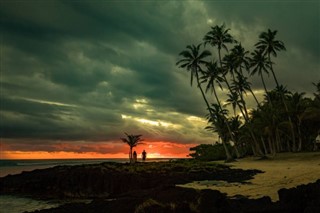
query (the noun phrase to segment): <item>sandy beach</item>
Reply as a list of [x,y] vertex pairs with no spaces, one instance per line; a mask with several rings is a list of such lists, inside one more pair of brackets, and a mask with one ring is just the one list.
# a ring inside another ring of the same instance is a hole
[[[274,201],[278,201],[278,190],[282,188],[291,188],[303,184],[314,182],[320,178],[320,152],[314,153],[287,153],[279,154],[274,158],[263,160],[259,160],[256,158],[247,158],[241,159],[236,162],[228,163],[232,168],[251,169],[258,169],[263,171],[264,173],[256,174],[253,179],[244,184],[240,183],[229,183],[221,181],[199,181],[183,185],[183,186],[201,189],[215,189],[227,194],[229,197],[240,195],[250,198],[259,198],[265,196],[269,196]],[[223,163],[221,160],[219,163]]]

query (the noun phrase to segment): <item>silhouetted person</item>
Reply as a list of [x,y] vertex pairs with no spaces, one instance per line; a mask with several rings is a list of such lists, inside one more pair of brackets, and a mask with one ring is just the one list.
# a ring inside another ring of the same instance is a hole
[[137,155],[136,151],[133,151],[133,155],[132,153],[133,157],[133,163],[137,162]]
[[143,150],[142,155],[142,160],[145,161],[146,160],[146,156],[147,154],[145,150]]
[[133,153],[133,161],[134,163],[137,162],[137,154],[135,150]]

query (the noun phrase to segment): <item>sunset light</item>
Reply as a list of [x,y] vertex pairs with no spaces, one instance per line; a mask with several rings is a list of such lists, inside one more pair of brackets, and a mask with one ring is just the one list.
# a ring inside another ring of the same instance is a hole
[[[127,145],[119,141],[119,142],[112,146],[109,144],[92,145],[84,144],[82,146],[76,145],[72,146],[72,145],[66,143],[57,145],[53,149],[58,151],[22,151],[8,150],[11,148],[7,146],[0,152],[0,159],[81,159],[86,158],[93,159],[116,158],[121,158],[125,159],[129,157],[128,156],[129,149]],[[175,143],[169,142],[146,142],[134,148],[140,158],[143,150],[147,150],[147,158],[184,158],[188,157],[190,147],[196,146],[196,144],[189,144],[183,145]],[[83,149],[83,152],[78,151]],[[69,151],[62,151],[64,150],[71,150]],[[94,151],[88,151],[90,150],[96,150]]]

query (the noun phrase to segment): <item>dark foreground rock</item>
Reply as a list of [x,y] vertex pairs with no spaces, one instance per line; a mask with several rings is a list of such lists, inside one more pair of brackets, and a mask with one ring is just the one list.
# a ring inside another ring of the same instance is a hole
[[230,182],[242,182],[250,179],[257,173],[262,171],[254,170],[250,170],[232,169],[226,166],[221,165],[187,161],[176,162],[139,163],[135,165],[116,163],[107,163],[96,165],[64,166],[58,166],[53,168],[31,171],[33,172],[24,172],[19,175],[10,175],[0,179],[0,194],[8,194],[30,196],[43,199],[85,198],[103,198],[114,197],[120,194],[127,192],[154,188],[162,185],[173,184],[181,184],[199,180],[224,180]]
[[231,212],[244,213],[269,213],[273,212],[290,213],[302,212],[307,213],[320,212],[320,179],[316,182],[290,189],[279,189],[279,202],[272,202],[268,196],[258,199],[248,199],[244,197],[230,198],[216,190],[198,190],[178,187],[174,185],[200,180],[222,180],[230,182],[243,182],[252,178],[259,170],[250,170],[232,169],[226,166],[188,161],[182,162],[144,163],[134,165],[111,163],[106,163],[98,165],[66,166],[59,166],[54,168],[34,171],[0,178],[0,194],[24,195],[42,199],[91,198],[93,202],[87,203],[71,203],[63,205],[57,208],[35,211],[39,213],[68,213],[72,212],[83,213],[103,213],[108,212],[125,213],[159,213],[163,212],[170,213],[214,213],[227,213]]
[[[162,186],[157,188],[129,193],[124,194],[113,200],[97,199],[88,204],[74,203],[47,210],[36,211],[33,213],[68,213],[72,212],[83,213],[96,213],[113,212],[122,213],[120,212],[133,213],[235,213],[233,212],[242,213],[320,213],[320,199],[319,195],[320,179],[316,183],[312,183],[295,188],[278,191],[281,195],[279,202],[272,202],[269,197],[265,197],[258,199],[249,199],[245,198],[235,199],[231,199],[218,191],[214,190],[198,190],[186,188],[182,188],[173,186]],[[313,193],[306,195],[305,192],[313,191]]]

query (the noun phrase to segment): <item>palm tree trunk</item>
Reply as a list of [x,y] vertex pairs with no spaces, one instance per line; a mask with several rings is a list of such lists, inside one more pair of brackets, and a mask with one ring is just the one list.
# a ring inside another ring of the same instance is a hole
[[130,146],[129,158],[129,162],[132,163],[133,161],[132,154],[133,156],[132,151],[132,147]]
[[[295,152],[296,150],[296,143],[294,129],[293,123],[291,117],[290,117],[287,105],[285,102],[284,95],[285,94],[281,93],[281,98],[287,114],[288,116],[288,120],[290,125],[292,138],[292,151]],[[271,60],[270,53],[268,53],[268,59],[270,63],[270,68],[276,84],[277,86],[277,88],[279,88],[279,84],[276,77],[273,69]]]
[[263,146],[265,155],[268,153],[265,142],[262,136],[260,138]]
[[[228,129],[229,133],[233,139],[233,140],[235,144],[235,146],[234,146],[237,158],[240,158],[241,156],[239,150],[238,150],[236,145],[237,143],[237,141],[235,141],[233,136],[232,133],[229,132],[231,131],[230,126]],[[219,107],[220,107],[221,110],[222,108],[222,107],[216,92],[215,88],[213,87],[214,96],[215,96],[217,102]],[[226,151],[227,149],[226,145],[225,147],[224,145],[225,149]],[[227,122],[226,120],[227,126],[229,126]]]
[[279,88],[279,84],[277,80],[276,76],[274,72],[271,60],[270,53],[268,53],[268,58],[270,65],[271,71],[274,79],[277,87]]
[[259,108],[260,106],[260,104],[256,97],[251,88],[249,88],[250,93],[251,93],[255,100],[258,106]]
[[299,139],[298,150],[296,151],[300,152],[302,147],[302,142],[301,127],[301,123],[299,119],[298,122],[297,126],[298,134],[298,141]]
[[[198,70],[196,70],[196,77],[199,89],[200,89],[202,96],[207,106],[209,113],[211,117],[215,117],[212,114],[211,109],[210,111],[210,106],[207,100],[204,92],[201,86],[201,84],[199,80],[199,77]],[[225,143],[223,139],[222,141],[225,151],[227,158],[226,162],[227,161],[232,161],[233,159],[232,154],[231,156],[230,152]],[[229,125],[228,124],[226,121],[228,127],[229,127],[228,129],[230,129]],[[218,101],[218,103],[220,107],[220,103]],[[229,136],[233,137],[232,135]]]
[[268,93],[266,85],[264,79],[263,74],[264,73],[260,72],[261,82],[262,80],[263,85],[266,95],[267,98],[271,106],[272,106],[272,103]]
[[270,138],[271,137],[268,137],[268,142],[270,155],[271,153],[273,156],[273,144]]
[[[237,144],[237,142],[233,136],[231,129],[227,120],[226,119],[226,123],[230,137],[232,141],[236,144]],[[219,56],[220,68],[222,69],[221,51],[221,48],[218,49]],[[230,86],[229,84],[225,76],[225,74],[223,77],[226,83],[229,90],[230,92],[231,90]],[[237,149],[236,147],[235,149],[237,157],[238,158],[242,157],[241,156],[238,150]],[[222,108],[219,101],[218,102],[218,103],[220,107],[221,110]]]

